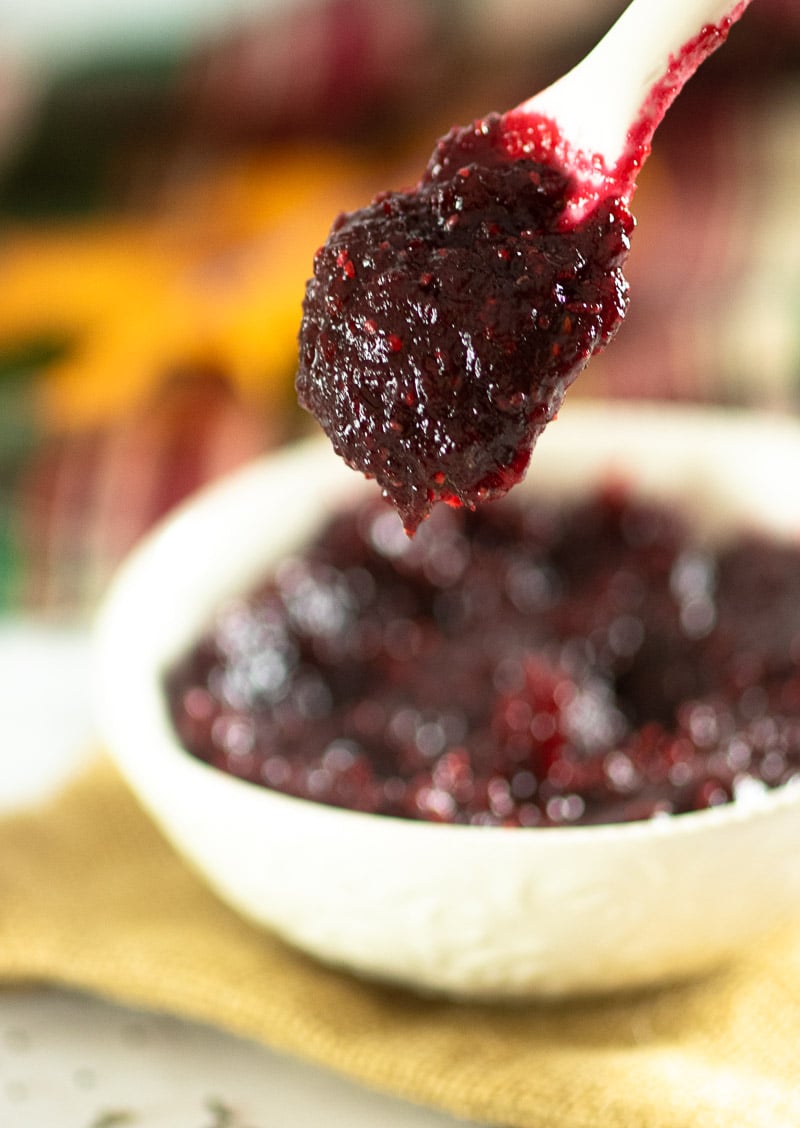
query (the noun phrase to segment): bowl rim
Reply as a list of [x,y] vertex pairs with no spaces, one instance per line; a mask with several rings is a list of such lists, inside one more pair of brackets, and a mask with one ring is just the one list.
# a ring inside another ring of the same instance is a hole
[[[681,836],[772,817],[775,813],[800,806],[800,776],[776,788],[755,789],[752,795],[700,810],[633,821],[548,827],[511,827],[448,823],[363,812],[290,795],[231,774],[191,754],[180,742],[169,718],[163,679],[168,664],[185,648],[178,645],[172,653],[145,645],[135,652],[138,673],[148,675],[137,701],[147,707],[140,736],[152,740],[153,755],[169,755],[173,770],[210,776],[230,790],[262,796],[259,803],[272,804],[355,826],[382,826],[394,833],[505,837],[533,841],[570,842]],[[100,736],[123,775],[130,781],[133,774],[125,748],[133,743],[122,717],[127,703],[126,684],[120,675],[130,667],[130,641],[125,630],[141,623],[142,610],[147,608],[160,556],[186,547],[188,534],[212,518],[224,527],[229,503],[243,491],[258,491],[311,455],[342,465],[323,437],[315,436],[294,441],[251,461],[196,491],[146,533],[117,569],[96,614],[93,630],[94,700]],[[779,414],[738,408],[654,404],[649,401],[614,402],[582,400],[563,413],[581,427],[612,416],[621,428],[655,426],[662,432],[677,425],[742,433],[742,425],[781,435],[795,445],[800,468],[800,423]],[[342,478],[340,503],[371,486],[361,476],[344,467],[353,488]],[[187,634],[188,642],[199,637],[209,620],[208,612],[197,615]],[[232,584],[210,602],[212,606],[242,588]],[[253,577],[269,575],[271,560],[253,568]],[[530,475],[535,476],[536,451]]]

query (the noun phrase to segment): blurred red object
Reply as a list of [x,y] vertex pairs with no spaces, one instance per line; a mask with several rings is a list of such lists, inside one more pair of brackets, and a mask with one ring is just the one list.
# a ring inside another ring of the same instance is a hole
[[212,128],[232,139],[315,132],[335,135],[382,120],[387,112],[409,104],[439,84],[448,60],[447,40],[440,35],[443,5],[419,0],[405,0],[403,4],[358,0],[305,0],[246,22],[202,48],[187,68],[184,91],[190,115],[204,129]]
[[268,419],[242,398],[221,371],[209,366],[206,370],[177,371],[164,378],[148,403],[111,426],[65,433],[45,441],[23,475],[19,500],[20,541],[26,564],[19,601],[22,605],[71,615],[92,608],[114,568],[149,528],[199,487],[262,453],[273,442]]

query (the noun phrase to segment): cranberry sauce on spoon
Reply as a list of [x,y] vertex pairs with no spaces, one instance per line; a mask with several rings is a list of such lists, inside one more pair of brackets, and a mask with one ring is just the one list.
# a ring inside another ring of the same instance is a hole
[[503,119],[495,116],[441,140],[416,191],[381,196],[363,211],[339,218],[325,247],[319,252],[306,296],[298,387],[302,403],[313,411],[345,460],[379,482],[412,533],[436,499],[472,507],[478,500],[505,492],[524,475],[534,438],[557,411],[565,391],[592,353],[610,339],[624,314],[627,288],[620,269],[628,250],[632,219],[620,199],[605,200],[566,234],[560,229],[571,182],[558,170],[536,159],[509,157]]
[[592,356],[611,340],[625,314],[628,288],[622,273],[634,223],[629,208],[637,173],[648,153],[653,132],[685,81],[724,38],[747,4],[704,0],[636,0],[583,63],[541,94],[504,115],[491,115],[440,140],[418,184],[411,191],[383,193],[360,211],[340,216],[316,258],[304,303],[297,388],[300,403],[315,415],[344,461],[376,480],[399,511],[407,532],[413,533],[437,501],[472,508],[480,501],[503,494],[524,476],[536,438],[558,411],[566,391]]

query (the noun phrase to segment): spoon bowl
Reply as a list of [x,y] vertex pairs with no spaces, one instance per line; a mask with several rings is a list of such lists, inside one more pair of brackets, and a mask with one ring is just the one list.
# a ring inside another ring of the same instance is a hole
[[[523,998],[604,992],[682,978],[715,967],[800,908],[800,786],[790,784],[700,812],[629,824],[549,829],[449,826],[357,813],[289,797],[231,777],[184,752],[171,726],[163,683],[165,671],[202,633],[219,603],[254,586],[287,555],[299,549],[336,506],[349,504],[375,488],[342,466],[325,443],[315,440],[266,458],[200,494],[147,539],[122,568],[102,609],[97,632],[97,701],[101,733],[118,767],[165,834],[218,895],[245,916],[321,960],[373,978],[462,998]],[[795,541],[800,529],[800,497],[780,484],[800,479],[800,427],[792,421],[711,411],[577,403],[543,437],[535,471],[519,488],[530,497],[571,499],[588,493],[608,474],[629,479],[641,495],[681,505],[712,539],[755,527]]]

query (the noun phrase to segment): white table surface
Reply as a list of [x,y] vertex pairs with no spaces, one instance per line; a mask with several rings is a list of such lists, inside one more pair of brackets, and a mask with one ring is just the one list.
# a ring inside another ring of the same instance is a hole
[[[366,1091],[343,1079],[224,1033],[167,1016],[133,1011],[73,993],[27,988],[0,991],[0,1128],[318,1128],[452,1128],[465,1122]],[[92,745],[88,635],[81,630],[57,629],[19,621],[0,623],[0,710],[8,743],[0,754],[0,815],[20,808],[55,790],[84,762]]]

